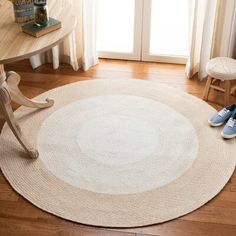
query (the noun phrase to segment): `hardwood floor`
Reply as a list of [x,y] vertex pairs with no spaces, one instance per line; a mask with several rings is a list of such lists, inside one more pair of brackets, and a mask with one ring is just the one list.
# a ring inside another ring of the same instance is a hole
[[[0,236],[53,236],[55,235],[66,236],[145,236],[149,235],[170,236],[198,236],[202,235],[209,236],[236,236],[236,172],[232,177],[221,193],[203,207],[181,218],[164,223],[147,227],[124,229],[103,228],[87,226],[67,221],[42,211],[25,200],[14,191],[12,189],[0,172]],[[32,70],[27,60],[16,63],[7,65],[5,70],[16,70],[22,77],[20,87],[23,93],[27,96],[31,98],[50,89],[70,83],[82,80],[107,78],[125,78],[129,79],[136,78],[146,80],[151,80],[157,83],[172,86],[183,91],[190,93],[198,97],[202,96],[205,81],[201,82],[197,80],[187,80],[185,77],[184,66],[152,63],[105,60],[101,60],[101,63],[86,72],[81,71],[77,72],[72,71],[71,67],[67,65],[62,65],[59,70],[54,71],[50,65],[45,65],[36,70]],[[223,100],[222,94],[212,92],[209,98],[217,103],[210,103],[217,109],[222,106],[216,104]],[[3,117],[0,115],[0,129],[4,122]],[[232,101],[236,103],[236,98],[231,97]],[[13,104],[15,110],[17,105]]]

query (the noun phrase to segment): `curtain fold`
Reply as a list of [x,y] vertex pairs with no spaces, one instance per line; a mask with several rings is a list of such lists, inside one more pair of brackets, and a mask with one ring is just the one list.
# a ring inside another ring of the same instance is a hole
[[95,0],[84,0],[83,5],[83,12],[82,10],[83,18],[83,55],[82,59],[83,63],[83,67],[85,71],[89,69],[92,65],[98,64],[98,57],[96,47],[96,31],[97,11],[97,1]]
[[195,4],[194,11],[192,31],[191,39],[190,56],[186,66],[186,74],[188,78],[192,78],[194,75],[198,74],[198,78],[201,80],[207,76],[205,68],[207,63],[211,58],[221,56],[232,57],[234,56],[235,44],[236,24],[235,20],[236,14],[236,0],[195,0]]
[[70,0],[66,1],[61,1],[61,4],[72,4],[73,13],[77,18],[77,25],[75,29],[64,41],[47,52],[31,57],[30,61],[33,68],[36,68],[45,63],[52,63],[54,69],[58,69],[60,62],[66,63],[70,64],[76,72],[82,66],[84,70],[88,70],[92,66],[98,64],[98,58],[96,50],[96,11],[97,13],[96,2],[98,0]]

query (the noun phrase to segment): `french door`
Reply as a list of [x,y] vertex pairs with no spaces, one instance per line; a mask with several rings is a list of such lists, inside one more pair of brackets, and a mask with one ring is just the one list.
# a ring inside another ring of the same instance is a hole
[[124,59],[131,60],[153,61],[171,63],[186,63],[189,53],[189,39],[191,28],[192,9],[194,0],[98,0],[97,48],[99,53],[99,57],[104,58]]

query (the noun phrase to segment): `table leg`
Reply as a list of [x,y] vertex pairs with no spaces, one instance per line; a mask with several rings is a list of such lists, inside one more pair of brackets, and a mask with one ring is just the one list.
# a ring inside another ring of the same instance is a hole
[[10,94],[9,94],[6,82],[5,81],[0,84],[0,109],[2,112],[10,128],[19,142],[31,158],[36,158],[39,156],[38,151],[31,146],[25,138],[21,131],[19,126],[15,119],[11,105],[11,101]]
[[3,114],[10,128],[16,137],[19,142],[31,158],[37,158],[39,155],[38,151],[30,145],[24,136],[15,118],[11,105],[11,100],[13,100],[21,105],[33,108],[44,108],[51,107],[55,102],[51,99],[47,98],[45,102],[37,102],[29,99],[24,96],[19,89],[18,85],[20,81],[20,77],[17,73],[13,72],[5,73],[3,65],[0,64],[0,110]]
[[18,85],[20,81],[20,76],[16,73],[12,71],[7,73],[7,77],[6,80],[11,97],[12,100],[19,104],[27,107],[36,108],[45,108],[53,106],[54,102],[52,99],[47,98],[46,101],[47,102],[37,102],[29,99],[24,96],[21,92],[18,87]]
[[3,65],[0,64],[0,87],[1,85],[5,80],[6,76],[6,73],[5,73]]

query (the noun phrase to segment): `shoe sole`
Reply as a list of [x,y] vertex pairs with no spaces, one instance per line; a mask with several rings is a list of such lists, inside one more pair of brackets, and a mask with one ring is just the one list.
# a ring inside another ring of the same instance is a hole
[[208,121],[209,125],[213,127],[218,127],[224,124],[226,122],[218,123],[212,123],[209,119]]
[[225,139],[231,139],[236,137],[236,134],[229,135],[225,134],[222,132],[221,131],[221,136]]

